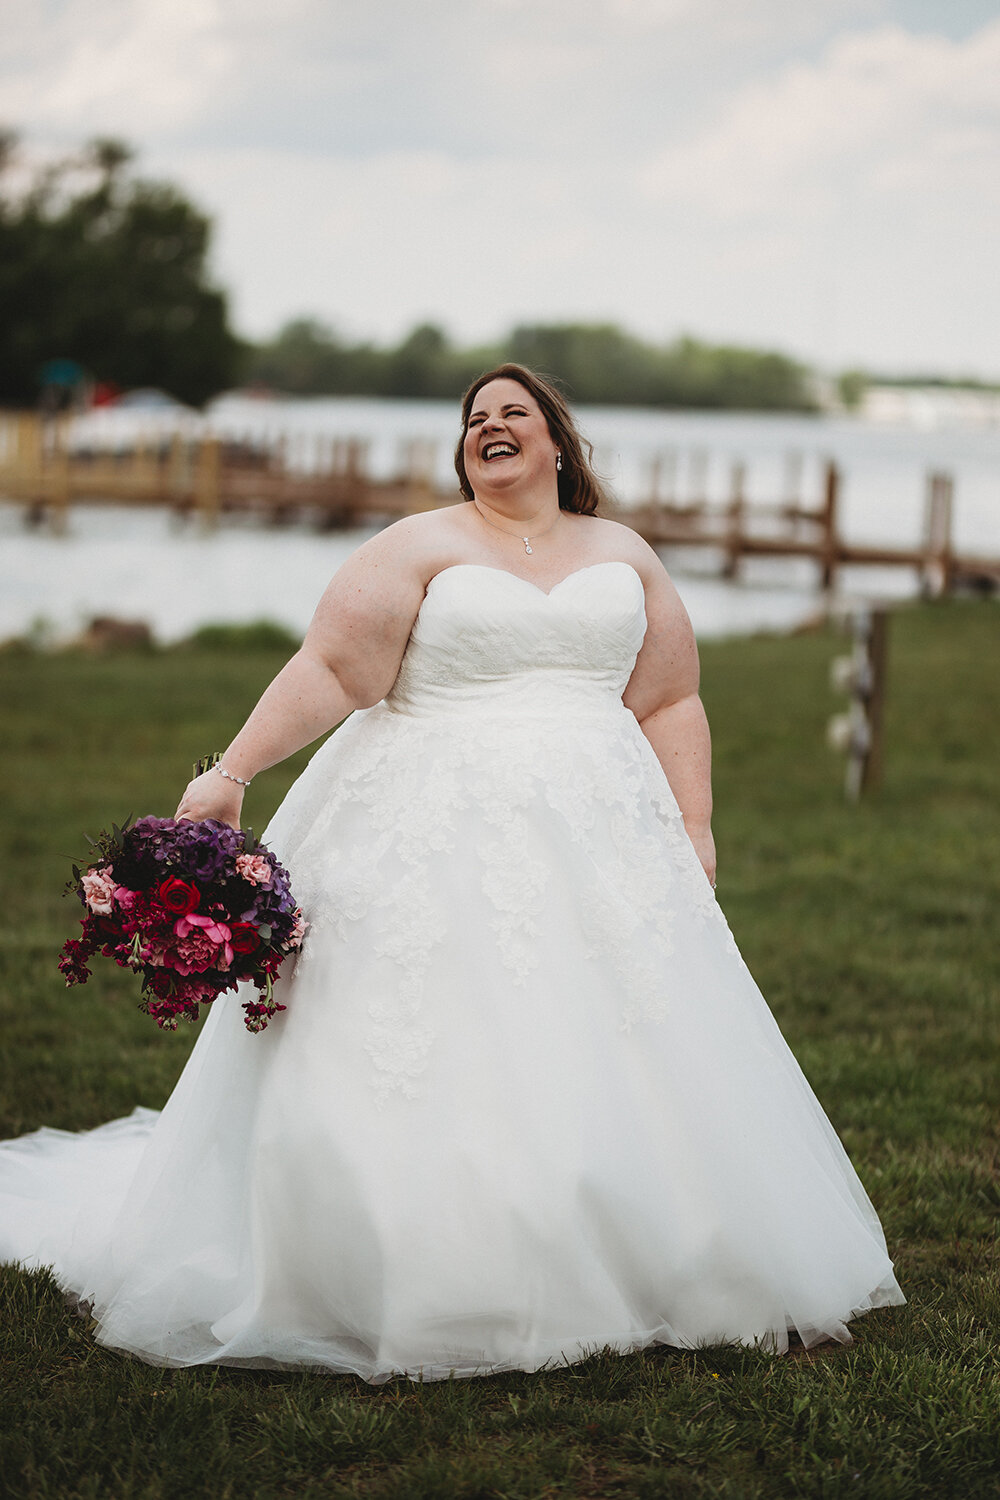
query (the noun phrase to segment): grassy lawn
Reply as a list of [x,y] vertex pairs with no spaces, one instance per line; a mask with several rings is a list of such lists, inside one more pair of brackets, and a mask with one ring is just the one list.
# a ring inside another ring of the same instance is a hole
[[[386,1500],[533,1500],[544,1497],[1000,1497],[1000,1282],[996,1238],[1000,1201],[998,996],[1000,992],[1000,609],[990,604],[958,604],[905,611],[892,618],[885,787],[861,808],[843,805],[840,761],[824,748],[824,721],[839,705],[828,689],[828,661],[847,646],[828,634],[716,644],[704,649],[704,694],[715,731],[719,894],[742,949],[881,1213],[909,1305],[859,1321],[854,1344],[775,1359],[748,1350],[656,1351],[625,1358],[600,1355],[572,1369],[424,1386],[401,1381],[376,1389],[342,1377],[221,1370],[161,1371],[94,1347],[47,1277],[1,1271],[0,1490],[17,1497],[368,1496]],[[194,1028],[163,1035],[135,1007],[131,978],[99,961],[86,989],[64,990],[54,957],[76,914],[58,895],[82,836],[129,813],[171,812],[194,756],[223,745],[283,658],[276,650],[217,648],[97,659],[0,654],[4,818],[0,915],[0,1137],[48,1124],[80,1129],[165,1098],[192,1045]],[[305,756],[255,782],[246,815],[260,829]]]

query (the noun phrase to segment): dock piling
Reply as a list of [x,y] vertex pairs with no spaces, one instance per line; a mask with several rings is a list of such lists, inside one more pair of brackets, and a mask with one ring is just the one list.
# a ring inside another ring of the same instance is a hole
[[825,462],[824,473],[823,497],[820,515],[822,533],[819,557],[821,572],[821,586],[826,591],[830,591],[835,587],[839,565],[841,560],[838,530],[838,517],[840,474],[837,465],[831,458]]

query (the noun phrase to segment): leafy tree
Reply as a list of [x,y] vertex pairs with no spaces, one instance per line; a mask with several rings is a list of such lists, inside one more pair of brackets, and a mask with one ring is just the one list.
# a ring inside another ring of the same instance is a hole
[[732,409],[778,410],[815,410],[817,403],[809,385],[809,372],[804,366],[780,353],[729,346],[712,346],[686,337],[662,350],[655,405]]
[[513,330],[507,343],[507,357],[557,377],[578,402],[643,405],[658,404],[656,378],[657,350],[612,324],[562,324],[558,325],[521,325]]
[[211,222],[173,186],[130,176],[131,150],[120,141],[96,139],[78,158],[68,158],[36,174],[25,193],[17,194],[11,183],[17,144],[9,134],[0,141],[0,401],[31,404],[38,398],[42,367],[54,359],[74,360],[94,379],[125,387],[158,386],[195,405],[236,381],[245,351],[228,325],[225,295],[209,283],[205,265]]
[[837,384],[839,396],[845,408],[849,411],[854,411],[860,407],[866,392],[870,379],[862,369],[849,369],[840,375]]
[[286,324],[273,341],[255,349],[249,363],[249,378],[293,394],[368,395],[456,399],[477,373],[499,358],[499,349],[456,350],[438,325],[419,324],[395,347],[380,349],[370,343],[347,344],[332,330],[313,319],[301,318]]
[[345,343],[330,329],[315,319],[301,318],[288,323],[273,341],[253,351],[248,368],[250,378],[292,394],[317,394],[340,395],[378,393],[384,381],[385,355],[369,344],[351,345]]
[[556,377],[576,402],[680,407],[812,410],[816,405],[806,368],[780,353],[704,344],[687,337],[664,347],[648,343],[612,324],[520,324],[494,346],[457,349],[438,325],[420,324],[394,348],[380,349],[370,344],[349,346],[314,321],[301,320],[287,325],[273,342],[258,349],[252,358],[251,375],[278,388],[297,393],[364,394],[455,399],[480,371],[503,360],[514,360]]

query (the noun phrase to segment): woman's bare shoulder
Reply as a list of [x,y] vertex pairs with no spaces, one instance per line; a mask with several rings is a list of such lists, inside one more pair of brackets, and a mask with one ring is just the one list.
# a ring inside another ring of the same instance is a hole
[[352,555],[350,560],[356,567],[366,570],[371,569],[405,575],[426,585],[452,553],[462,529],[461,511],[457,505],[404,517],[389,525],[361,545]]
[[666,575],[663,565],[654,549],[631,527],[624,523],[607,517],[590,516],[580,518],[586,525],[597,550],[612,560],[619,560],[631,564],[646,582]]

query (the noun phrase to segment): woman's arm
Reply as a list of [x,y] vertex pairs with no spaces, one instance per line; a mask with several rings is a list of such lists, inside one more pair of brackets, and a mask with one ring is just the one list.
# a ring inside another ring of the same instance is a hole
[[688,835],[713,886],[716,878],[716,857],[711,825],[712,808],[710,735],[706,716],[699,694],[699,663],[693,630],[676,590],[652,551],[637,564],[646,592],[647,632],[630,681],[623,697],[655,751],[680,808]]
[[[412,528],[401,522],[364,545],[340,568],[323,595],[302,646],[264,692],[247,721],[221,757],[227,771],[248,781],[333,728],[355,709],[371,706],[384,697],[394,682],[425,588],[425,560]],[[194,820],[212,817],[239,827],[243,788],[212,770],[190,782],[175,815]]]

